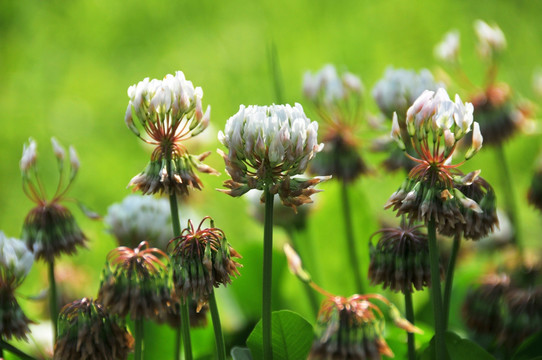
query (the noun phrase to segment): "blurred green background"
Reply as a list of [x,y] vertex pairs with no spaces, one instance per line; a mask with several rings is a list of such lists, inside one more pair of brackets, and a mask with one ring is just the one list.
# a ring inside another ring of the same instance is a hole
[[[269,49],[274,42],[278,53],[286,102],[306,104],[301,94],[301,78],[306,70],[316,71],[328,62],[361,76],[365,85],[367,110],[378,112],[369,92],[388,66],[437,69],[432,50],[450,28],[461,31],[461,54],[467,74],[480,84],[484,68],[474,51],[475,37],[472,25],[477,18],[501,26],[509,45],[502,59],[499,80],[510,83],[517,96],[538,100],[531,87],[533,70],[542,65],[542,2],[530,0],[506,1],[402,1],[398,0],[364,1],[279,0],[275,1],[194,1],[24,0],[0,2],[0,174],[0,228],[9,236],[19,236],[24,218],[33,205],[22,193],[19,163],[23,144],[31,137],[37,140],[41,175],[50,188],[56,185],[56,169],[49,138],[54,135],[63,145],[75,145],[81,161],[80,172],[70,194],[103,215],[109,205],[131,193],[126,184],[145,167],[151,152],[124,125],[128,87],[146,77],[158,78],[181,69],[189,80],[204,90],[203,103],[212,105],[211,125],[188,150],[197,153],[221,147],[215,136],[241,104],[272,104],[275,100],[269,63]],[[246,198],[234,199],[215,191],[227,177],[221,159],[215,152],[206,162],[223,173],[220,177],[201,176],[205,189],[190,196],[189,204],[202,216],[211,215],[243,257],[242,276],[227,289],[217,292],[228,343],[242,345],[247,332],[260,315],[261,241],[264,231],[248,213]],[[323,287],[336,294],[349,295],[354,291],[352,276],[345,267],[345,249],[337,183],[329,182],[319,187],[326,190],[318,195],[306,243],[317,256],[314,272]],[[388,175],[377,167],[383,156],[366,153],[366,159],[377,172],[355,183],[352,195],[355,207],[355,230],[363,263],[368,264],[367,240],[381,218],[394,219],[391,211],[383,211],[383,204],[404,178],[402,174]],[[116,245],[103,223],[86,219],[76,208],[72,210],[90,240],[88,249],[58,261],[75,296],[96,296],[106,253]],[[526,205],[525,196],[540,145],[540,134],[515,136],[507,145],[525,240],[537,252],[542,228],[538,213]],[[298,281],[287,271],[280,249],[287,236],[279,228],[275,236],[275,308],[296,310],[311,322],[315,321]],[[150,358],[170,358],[173,332],[150,325],[145,346]],[[464,169],[479,169],[498,191],[502,189],[492,150],[484,148]],[[47,287],[45,265],[38,262],[19,292],[24,295],[35,295]],[[480,276],[492,257],[458,267],[458,287]],[[211,355],[215,346],[209,329],[196,332],[193,336],[198,356]],[[42,320],[44,304],[20,300],[30,318]],[[461,331],[458,291],[454,296],[452,327]],[[369,132],[361,135],[366,146],[375,133]],[[414,298],[421,307],[427,299],[424,293]],[[308,116],[315,116],[306,105]]]

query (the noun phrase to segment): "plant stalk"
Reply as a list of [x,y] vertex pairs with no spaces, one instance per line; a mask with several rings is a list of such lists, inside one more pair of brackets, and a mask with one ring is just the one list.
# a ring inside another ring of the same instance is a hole
[[143,357],[143,348],[144,326],[144,322],[143,318],[139,317],[135,320],[135,343],[134,356],[134,360],[141,360]]
[[445,340],[445,330],[443,318],[441,287],[440,281],[439,254],[436,239],[436,226],[434,218],[431,218],[427,224],[429,248],[430,262],[431,284],[431,292],[434,316],[435,336],[435,347],[436,355],[435,359],[443,360],[447,359],[447,356]]
[[8,343],[3,340],[0,340],[0,359],[3,359],[3,349],[4,349],[13,354],[17,356],[18,356],[19,359],[24,360],[36,360],[36,359],[28,355],[12,345]]
[[222,332],[220,319],[214,290],[212,290],[209,299],[209,304],[212,320],[214,332],[217,351],[218,359],[221,360],[226,360],[226,352],[223,334]]
[[271,360],[273,355],[272,350],[271,323],[272,288],[272,267],[273,215],[273,194],[270,193],[269,187],[266,187],[264,191],[265,197],[265,211],[264,234],[263,284],[262,301],[262,316],[263,338],[263,350],[264,360]]
[[511,176],[509,167],[504,150],[503,144],[499,145],[495,146],[495,151],[497,158],[497,162],[498,166],[501,170],[502,185],[504,189],[504,197],[507,215],[509,216],[512,226],[514,235],[512,240],[518,249],[521,255],[523,254],[523,245],[521,237],[521,230],[517,215],[517,207],[514,194],[514,191],[511,180]]
[[[179,327],[177,330],[177,335],[182,335],[176,337],[174,360],[180,360],[181,337],[184,344],[184,350],[185,360],[192,360],[192,354],[190,332],[189,312],[188,303],[189,305],[188,299],[181,299],[180,304],[180,317],[181,319]],[[173,233],[174,237],[177,237],[181,235],[181,229],[177,199],[177,198],[174,192],[169,196]],[[170,178],[170,184],[174,181],[171,177],[172,171],[172,160],[169,156],[166,164],[168,175]]]
[[57,327],[58,315],[58,298],[56,286],[55,275],[54,263],[54,259],[48,262],[49,287],[49,297],[50,315],[53,328],[53,341],[56,342],[58,331]]
[[451,296],[453,284],[454,273],[457,256],[460,248],[460,243],[461,239],[460,235],[455,234],[453,242],[451,254],[447,270],[446,275],[443,304],[444,312],[444,326],[446,330],[448,328],[450,308]]
[[341,186],[341,200],[343,209],[343,213],[349,257],[350,264],[354,278],[357,293],[362,294],[363,292],[363,285],[361,273],[361,267],[358,258],[358,254],[356,245],[354,237],[352,217],[351,208],[348,195],[348,190],[346,181],[343,179]]
[[[406,318],[413,326],[415,323],[414,311],[413,307],[412,294],[409,290],[404,293],[405,301],[405,308]],[[415,337],[414,333],[407,332],[408,360],[416,360]]]

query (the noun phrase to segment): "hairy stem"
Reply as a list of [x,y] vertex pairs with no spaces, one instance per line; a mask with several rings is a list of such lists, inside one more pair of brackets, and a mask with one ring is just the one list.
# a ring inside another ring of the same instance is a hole
[[443,318],[442,301],[440,278],[439,255],[436,239],[436,226],[435,221],[432,217],[427,226],[428,231],[429,253],[430,257],[431,291],[434,315],[435,335],[435,347],[436,355],[435,359],[447,359],[445,340],[444,336],[445,334],[445,330]]
[[226,352],[219,314],[215,296],[214,290],[212,290],[209,299],[209,304],[213,325],[216,345],[217,351],[217,355],[219,360],[226,360]]
[[[405,299],[405,306],[406,318],[411,324],[415,324],[414,312],[413,308],[412,293],[408,291],[404,293]],[[414,333],[407,332],[408,360],[416,360],[415,339]]]
[[273,194],[271,194],[267,186],[264,191],[265,195],[265,211],[264,234],[264,248],[263,271],[262,313],[263,343],[264,360],[272,360],[271,317],[272,289],[272,263],[273,219]]
[[452,292],[454,273],[457,256],[460,248],[460,242],[461,238],[460,235],[455,235],[454,237],[451,254],[449,262],[446,273],[446,278],[443,303],[444,313],[444,326],[446,330],[448,328],[450,308],[451,294]]

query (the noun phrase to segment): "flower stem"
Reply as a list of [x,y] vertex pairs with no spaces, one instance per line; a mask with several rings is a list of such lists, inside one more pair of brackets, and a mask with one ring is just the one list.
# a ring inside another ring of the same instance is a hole
[[523,248],[521,238],[521,231],[517,216],[517,208],[515,200],[514,192],[511,180],[511,176],[503,145],[502,144],[495,146],[495,154],[496,152],[498,166],[501,170],[501,174],[502,184],[504,188],[504,197],[507,215],[509,216],[513,231],[513,241],[522,255],[523,253]]
[[2,340],[0,340],[0,359],[3,359],[3,349],[4,349],[13,354],[18,356],[19,359],[24,360],[36,360],[36,359],[28,355],[12,345]]
[[263,281],[262,304],[262,316],[263,338],[263,350],[264,360],[271,360],[273,355],[272,353],[271,322],[272,285],[272,267],[273,215],[273,194],[269,191],[269,187],[266,187],[264,191],[265,197],[265,211],[264,234],[264,245],[263,268]]
[[140,360],[143,358],[142,354],[143,350],[143,346],[144,326],[144,320],[140,317],[138,317],[135,321],[135,343],[134,356],[134,360]]
[[456,234],[454,237],[451,254],[448,266],[446,273],[446,280],[445,284],[443,304],[444,312],[444,326],[446,330],[448,327],[450,309],[450,305],[452,289],[454,273],[457,256],[460,246],[460,235]]
[[431,292],[434,316],[435,336],[435,347],[436,355],[435,359],[447,359],[445,340],[444,336],[445,334],[445,330],[443,318],[440,277],[439,264],[439,256],[436,238],[436,226],[434,218],[431,218],[427,224],[429,248],[430,262],[431,284]]
[[343,215],[345,223],[345,227],[348,250],[350,263],[354,277],[356,288],[357,293],[362,294],[363,292],[363,286],[361,274],[361,268],[358,260],[357,249],[354,237],[352,221],[352,217],[348,194],[347,183],[343,178],[341,185],[341,198],[343,209]]
[[56,342],[57,334],[58,305],[58,301],[56,285],[55,276],[54,263],[54,259],[48,262],[49,287],[49,297],[50,315],[53,328],[53,341]]
[[[413,326],[415,323],[414,313],[413,306],[412,297],[412,293],[408,291],[404,292],[405,300],[405,306],[406,318]],[[408,360],[416,360],[415,340],[414,333],[407,332]]]
[[[190,333],[189,312],[188,303],[187,299],[181,299],[180,304],[180,315],[181,321],[176,335],[182,335],[176,337],[174,360],[179,360],[180,358],[181,337],[184,344],[184,350],[185,360],[192,360],[192,354]],[[174,237],[177,237],[181,235],[181,229],[177,199],[176,195],[173,191],[169,196],[173,233]],[[174,181],[171,177],[172,171],[172,159],[168,157],[166,166],[167,168],[168,176],[170,176],[170,184]]]
[[219,314],[217,306],[215,294],[214,290],[212,290],[209,299],[209,304],[212,320],[214,331],[217,350],[218,360],[226,360],[226,352]]

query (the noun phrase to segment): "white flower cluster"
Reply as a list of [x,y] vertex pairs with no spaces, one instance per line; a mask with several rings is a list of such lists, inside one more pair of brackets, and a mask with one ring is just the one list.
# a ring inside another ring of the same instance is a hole
[[303,91],[305,96],[310,100],[316,103],[322,101],[326,106],[343,100],[353,95],[357,97],[361,97],[364,89],[361,79],[352,73],[346,72],[339,76],[335,67],[330,64],[326,64],[320,71],[313,74],[309,71],[304,74],[303,83]]
[[496,25],[490,26],[485,22],[481,20],[477,20],[474,25],[475,31],[478,38],[478,50],[482,57],[489,58],[495,54],[499,53],[506,48],[506,40],[504,34],[500,28]]
[[134,195],[130,195],[124,198],[122,202],[113,204],[109,206],[107,214],[104,219],[110,231],[118,241],[120,245],[128,246],[134,248],[138,246],[142,241],[148,241],[152,247],[158,247],[164,251],[169,241],[173,238],[169,201],[165,199],[158,199],[151,196]]
[[30,270],[34,261],[34,255],[27,247],[25,243],[19,239],[6,237],[2,230],[0,233],[0,264],[2,268],[2,275],[3,281],[9,282],[14,281],[13,285],[18,286],[20,283],[26,276]]
[[414,70],[400,69],[395,69],[389,66],[386,70],[383,78],[377,82],[373,89],[372,94],[380,109],[385,115],[391,117],[394,111],[403,116],[407,110],[424,90],[436,90],[444,85],[435,82],[433,76],[429,70],[423,68],[418,74]]
[[[473,130],[472,145],[466,155],[467,160],[480,150],[483,140],[478,123],[473,121],[473,113],[474,107],[470,102],[463,103],[458,95],[455,96],[455,102],[451,101],[445,89],[439,88],[436,92],[432,91],[424,91],[407,111],[406,123],[408,132],[415,142],[421,143],[428,138],[428,134],[431,133],[433,137],[433,141],[437,143],[443,135],[445,147],[444,153],[447,157],[449,151],[453,151],[457,142],[467,133]],[[392,130],[392,137],[397,141],[401,141],[400,134],[398,130],[397,117],[395,116],[393,121]]]
[[317,137],[318,123],[307,118],[301,105],[296,103],[294,107],[287,105],[257,106],[240,106],[240,110],[227,121],[224,132],[220,131],[218,135],[220,142],[229,149],[228,159],[236,164],[242,163],[255,169],[262,167],[269,171],[278,171],[284,175],[295,175],[304,173],[310,160],[323,148],[323,144],[318,144]]
[[453,30],[446,33],[442,41],[438,44],[436,46],[434,50],[435,57],[445,62],[454,63],[458,61],[459,53],[460,39],[460,35],[457,30]]
[[201,100],[202,100],[203,94],[201,87],[194,87],[191,81],[186,80],[183,71],[178,71],[173,75],[169,74],[165,76],[163,80],[145,78],[136,85],[133,85],[128,88],[128,95],[130,99],[126,112],[125,121],[127,125],[135,134],[139,136],[139,131],[134,123],[133,116],[137,117],[143,126],[147,131],[150,124],[154,124],[158,122],[165,127],[173,127],[183,120],[190,124],[187,128],[193,137],[206,128],[210,119],[210,106],[208,106],[205,113],[203,113]]

